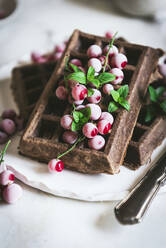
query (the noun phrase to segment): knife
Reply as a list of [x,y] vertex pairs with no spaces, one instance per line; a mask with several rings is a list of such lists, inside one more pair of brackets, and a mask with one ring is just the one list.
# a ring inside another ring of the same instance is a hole
[[165,184],[166,180],[166,153],[164,153],[164,154],[154,165],[145,175],[134,187],[127,197],[119,203],[118,204],[114,209],[116,217],[121,224],[133,224],[140,223],[150,204],[157,193],[161,187]]

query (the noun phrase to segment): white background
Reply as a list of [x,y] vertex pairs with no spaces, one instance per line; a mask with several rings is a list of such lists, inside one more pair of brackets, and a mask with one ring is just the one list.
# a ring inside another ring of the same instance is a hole
[[[119,248],[141,247],[164,248],[166,240],[165,232],[166,196],[165,194],[158,196],[154,201],[149,210],[147,215],[142,223],[134,226],[122,226],[115,220],[113,209],[117,202],[95,203],[91,203],[55,197],[23,185],[24,191],[24,196],[14,205],[8,205],[4,203],[0,203],[0,247],[5,248],[11,247],[14,248],[20,247],[29,248],[51,248],[55,247],[88,248],[97,247],[108,248],[112,247]],[[2,68],[10,62],[15,61],[34,50],[42,51],[51,50],[55,43],[63,40],[70,35],[74,28],[78,28],[84,31],[98,34],[102,34],[109,29],[117,30],[120,36],[124,36],[128,41],[149,45],[156,47],[166,48],[165,34],[163,31],[163,24],[152,22],[148,20],[136,19],[120,14],[112,8],[111,1],[59,0],[19,0],[18,8],[14,14],[8,18],[0,22],[0,67]]]

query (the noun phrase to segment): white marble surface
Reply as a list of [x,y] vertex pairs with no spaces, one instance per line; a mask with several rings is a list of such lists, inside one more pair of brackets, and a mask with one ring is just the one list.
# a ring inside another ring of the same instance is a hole
[[[121,226],[115,219],[113,211],[116,202],[94,203],[90,203],[56,197],[31,188],[23,185],[24,191],[24,196],[14,205],[0,204],[1,221],[0,222],[0,247],[5,248],[15,248],[19,247],[32,248],[51,248],[56,247],[61,248],[69,247],[73,248],[96,247],[108,248],[113,247],[120,248],[141,247],[164,248],[166,240],[165,231],[166,226],[164,217],[165,215],[166,195],[164,194],[157,196],[149,210],[145,219],[141,224],[133,226]],[[62,40],[72,32],[75,27],[85,31],[101,34],[109,28],[119,31],[120,35],[124,36],[131,41],[149,45],[166,49],[165,35],[160,24],[124,16],[116,13],[111,6],[111,1],[59,0],[31,0],[27,1],[23,0],[18,0],[19,4],[18,10],[9,18],[0,22],[0,66],[4,68],[9,62],[14,61],[35,49],[40,50],[44,50],[51,49],[54,43]]]

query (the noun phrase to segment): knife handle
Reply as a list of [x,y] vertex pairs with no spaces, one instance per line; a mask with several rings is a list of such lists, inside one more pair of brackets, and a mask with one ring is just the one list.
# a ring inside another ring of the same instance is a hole
[[163,184],[165,183],[165,174],[160,175],[157,179],[155,173],[151,173],[153,174],[148,174],[143,177],[141,181],[134,187],[130,194],[115,207],[115,214],[117,218],[121,224],[135,224],[141,222],[142,218],[144,215],[150,204],[162,185]]

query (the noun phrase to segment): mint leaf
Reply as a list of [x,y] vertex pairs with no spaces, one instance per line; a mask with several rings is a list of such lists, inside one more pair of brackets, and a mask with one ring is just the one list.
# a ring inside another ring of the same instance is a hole
[[89,121],[91,113],[90,107],[85,107],[87,108],[81,109],[78,111],[73,111],[73,117],[74,121],[72,123],[71,130],[74,131],[78,131],[82,129],[83,125]]
[[119,93],[120,97],[125,98],[127,97],[129,90],[129,89],[128,85],[123,85],[125,86],[121,86],[117,91]]
[[78,111],[82,113],[84,117],[88,118],[89,121],[91,115],[91,111],[90,107],[86,107],[86,108],[81,109]]
[[71,127],[72,132],[73,131],[77,131],[81,130],[82,126],[81,127],[80,123],[77,123],[73,121]]
[[162,95],[166,89],[164,88],[166,87],[161,86],[159,87],[155,90],[157,95],[157,97],[158,99],[161,95],[162,97]]
[[67,78],[69,80],[73,80],[78,82],[82,84],[86,84],[86,77],[84,72],[80,71],[79,72],[75,72],[68,75]]
[[160,106],[165,113],[166,113],[166,100],[164,100],[161,104],[160,102]]
[[155,107],[152,105],[148,105],[146,109],[146,111],[145,122],[149,122],[153,120],[156,115]]
[[71,68],[72,68],[74,72],[80,72],[82,70],[78,68],[79,67],[71,63],[69,64]]
[[119,92],[114,90],[111,90],[110,95],[111,93],[113,100],[114,98],[115,103],[116,101],[117,103],[120,96]]
[[128,111],[130,110],[130,105],[126,99],[125,101],[125,99],[120,97],[118,102],[120,102],[118,103],[122,106]]
[[78,123],[83,116],[83,114],[82,113],[78,111],[74,111],[73,114],[73,118],[76,123]]
[[92,82],[90,81],[93,79],[94,79],[95,70],[94,69],[92,66],[90,66],[87,73],[87,77],[88,81]]
[[119,107],[115,104],[117,103],[111,102],[110,102],[108,106],[108,112],[115,112],[118,108]]
[[100,84],[104,84],[112,81],[115,80],[116,76],[115,75],[108,72],[104,72],[100,74],[97,78],[100,82]]
[[94,90],[91,88],[86,89],[88,90],[88,97],[90,97],[94,94]]
[[98,88],[100,87],[100,81],[98,79],[92,78],[94,79],[88,80],[93,84],[94,84],[95,87]]
[[149,86],[148,88],[149,90],[150,98],[152,102],[157,102],[158,98],[156,91],[152,86]]

